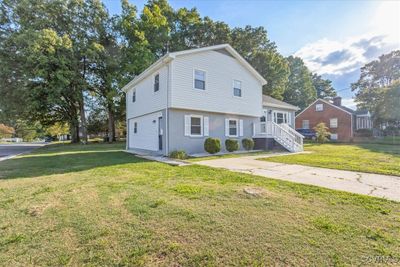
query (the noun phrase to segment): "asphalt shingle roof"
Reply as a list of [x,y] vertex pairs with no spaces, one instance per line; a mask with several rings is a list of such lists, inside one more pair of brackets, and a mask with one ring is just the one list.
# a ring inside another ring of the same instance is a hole
[[298,107],[285,102],[281,101],[270,96],[264,95],[263,96],[263,105],[265,106],[269,106],[267,105],[272,104],[276,105],[281,106],[288,109],[296,110],[300,109]]

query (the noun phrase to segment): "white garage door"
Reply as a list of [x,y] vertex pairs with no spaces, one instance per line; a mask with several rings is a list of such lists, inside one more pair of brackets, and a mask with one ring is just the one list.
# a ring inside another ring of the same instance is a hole
[[[144,149],[148,150],[157,151],[159,146],[158,141],[159,130],[158,129],[158,118],[162,116],[161,112],[157,112],[129,120],[129,147],[132,148]],[[134,131],[136,127],[136,132]]]

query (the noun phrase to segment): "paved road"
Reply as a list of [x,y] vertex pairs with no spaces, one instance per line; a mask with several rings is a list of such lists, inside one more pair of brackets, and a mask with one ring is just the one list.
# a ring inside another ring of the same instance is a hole
[[26,153],[30,152],[35,149],[41,147],[45,145],[44,143],[25,143],[21,144],[0,144],[0,161],[5,160],[20,154],[22,153]]
[[212,167],[223,168],[233,171],[247,173],[283,180],[300,183],[314,185],[327,188],[355,193],[385,198],[397,201],[400,201],[400,177],[396,176],[374,174],[322,168],[299,165],[279,163],[255,160],[261,156],[250,156],[246,157],[232,158],[209,160],[196,162],[196,164],[204,165]]

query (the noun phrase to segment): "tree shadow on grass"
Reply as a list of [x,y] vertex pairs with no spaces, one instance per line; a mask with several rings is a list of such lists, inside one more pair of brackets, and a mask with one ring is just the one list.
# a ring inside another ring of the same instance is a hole
[[390,155],[394,157],[400,157],[400,145],[381,144],[363,143],[357,143],[353,144],[361,148],[368,150],[372,152],[382,153]]
[[148,160],[136,157],[133,155],[120,151],[67,151],[64,153],[59,154],[55,153],[46,154],[41,152],[41,153],[34,154],[8,160],[5,161],[0,164],[0,180],[3,179],[28,178],[48,175],[61,174],[87,170],[99,167],[104,167],[122,164],[133,163],[139,163],[148,162]]

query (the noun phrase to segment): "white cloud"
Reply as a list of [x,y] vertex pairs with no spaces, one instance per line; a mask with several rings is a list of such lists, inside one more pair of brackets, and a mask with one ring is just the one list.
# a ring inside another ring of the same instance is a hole
[[397,48],[400,46],[398,43],[393,43],[387,35],[375,35],[369,34],[361,36],[349,38],[343,42],[324,39],[319,40],[313,43],[308,44],[295,53],[295,56],[301,57],[312,72],[316,72],[319,74],[340,75],[351,72],[358,69],[366,63],[376,58],[382,54]]
[[355,99],[349,98],[344,98],[343,97],[342,102],[341,104],[346,107],[356,110],[356,104],[354,100]]
[[377,9],[374,16],[370,20],[370,32],[359,36],[353,36],[343,40],[330,40],[325,38],[306,45],[299,50],[294,55],[302,58],[311,71],[315,72],[321,75],[342,75],[358,69],[365,64],[375,59],[379,56],[392,50],[400,48],[400,2],[382,2]]

